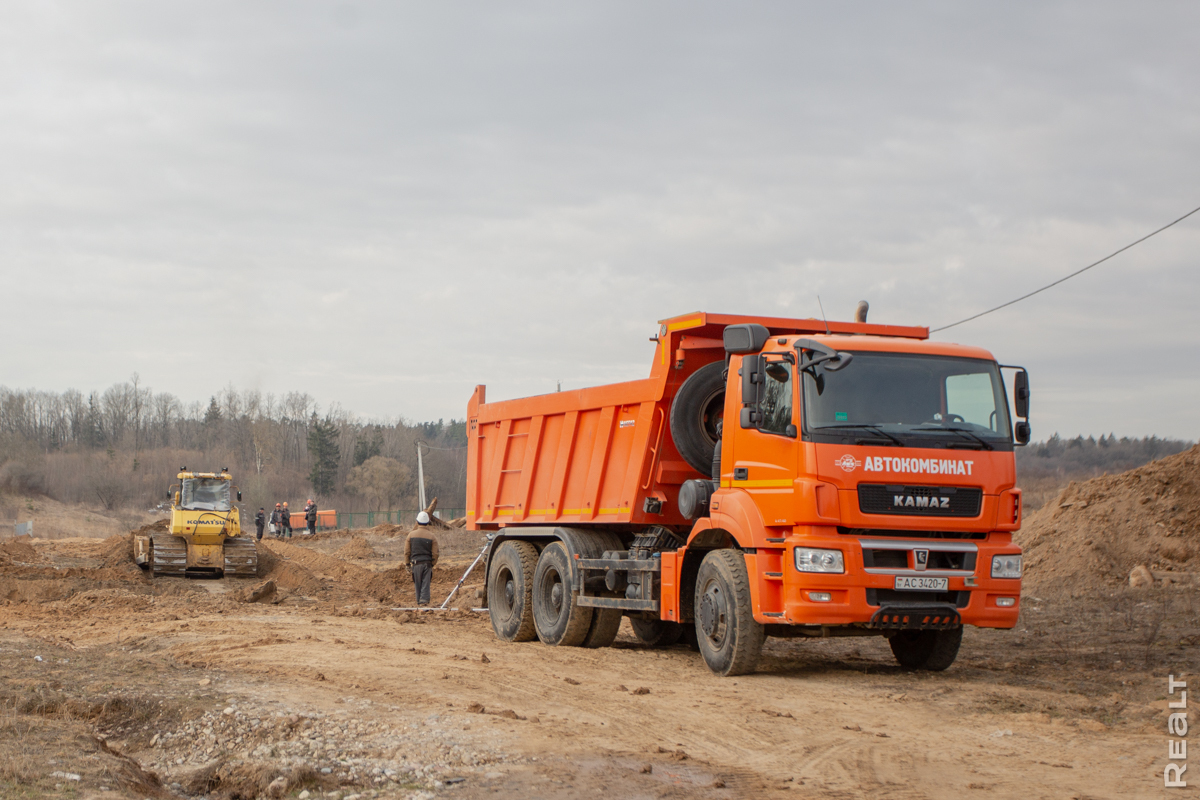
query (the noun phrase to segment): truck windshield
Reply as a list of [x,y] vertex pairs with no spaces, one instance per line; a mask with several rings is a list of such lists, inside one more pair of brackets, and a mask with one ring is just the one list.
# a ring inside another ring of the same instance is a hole
[[1011,431],[1004,391],[997,363],[980,359],[877,352],[854,352],[853,361],[842,370],[830,372],[820,365],[803,373],[804,416],[807,433],[845,434],[858,431],[899,442],[909,438],[936,439],[942,447],[949,442],[990,449],[993,443],[1011,443]]
[[188,510],[230,511],[232,507],[231,503],[230,482],[226,480],[210,478],[194,478],[182,480],[181,507]]

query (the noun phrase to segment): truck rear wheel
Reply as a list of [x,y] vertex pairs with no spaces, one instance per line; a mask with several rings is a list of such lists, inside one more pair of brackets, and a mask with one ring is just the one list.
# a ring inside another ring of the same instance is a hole
[[619,609],[593,608],[592,621],[582,646],[589,648],[598,648],[610,646],[617,636],[623,616]]
[[[588,648],[609,647],[617,637],[623,617],[623,612],[619,609],[592,607],[592,621],[582,646]],[[621,539],[612,532],[595,531],[588,538],[585,545],[590,553],[584,557],[601,558],[605,551],[622,550],[623,546]]]
[[637,617],[631,617],[630,621],[634,632],[639,641],[651,647],[664,647],[672,645],[679,641],[683,633],[683,624],[659,620],[649,620]]
[[538,559],[537,549],[530,542],[509,540],[501,543],[492,558],[488,578],[488,608],[493,628],[498,638],[512,642],[530,641],[537,637],[533,614],[532,591],[535,570]]
[[553,646],[581,646],[587,637],[593,618],[593,608],[576,605],[577,594],[572,587],[569,556],[565,545],[558,540],[546,546],[538,560],[533,582],[533,615],[538,638],[544,643]]
[[944,630],[911,630],[899,631],[888,640],[896,660],[902,665],[909,668],[936,671],[943,671],[953,664],[960,648],[963,631],[961,627]]
[[759,660],[765,637],[764,627],[753,619],[749,580],[744,556],[736,550],[722,549],[708,553],[698,569],[695,593],[695,627],[700,652],[711,671],[723,677],[753,672]]
[[713,457],[718,436],[718,423],[723,419],[725,384],[724,375],[725,365],[722,360],[701,367],[684,381],[672,402],[670,413],[670,430],[676,448],[685,461],[703,475],[708,476],[712,471]]

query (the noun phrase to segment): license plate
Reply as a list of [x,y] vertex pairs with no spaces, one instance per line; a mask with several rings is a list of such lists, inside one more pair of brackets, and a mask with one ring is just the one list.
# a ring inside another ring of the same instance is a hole
[[948,590],[948,577],[921,577],[897,576],[895,579],[894,590],[943,591]]

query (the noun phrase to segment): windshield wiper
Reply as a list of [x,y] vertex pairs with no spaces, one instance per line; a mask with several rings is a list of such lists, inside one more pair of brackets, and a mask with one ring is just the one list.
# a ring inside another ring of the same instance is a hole
[[949,431],[965,435],[981,445],[983,449],[990,451],[994,449],[993,445],[977,435],[968,429],[958,427],[940,426],[934,427],[917,427],[910,430],[917,431]]
[[871,424],[853,423],[855,424],[845,424],[825,425],[814,428],[814,430],[841,429],[850,429],[867,430],[889,440],[899,446],[904,446],[904,442],[900,439],[888,433],[877,425]]

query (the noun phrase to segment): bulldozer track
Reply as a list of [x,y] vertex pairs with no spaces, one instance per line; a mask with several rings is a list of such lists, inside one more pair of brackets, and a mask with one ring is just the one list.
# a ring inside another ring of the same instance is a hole
[[187,544],[182,538],[166,534],[156,534],[151,537],[150,556],[150,565],[153,576],[185,576],[187,567]]
[[224,576],[229,577],[256,577],[258,560],[255,542],[249,538],[233,537],[225,540],[223,549],[224,555]]

